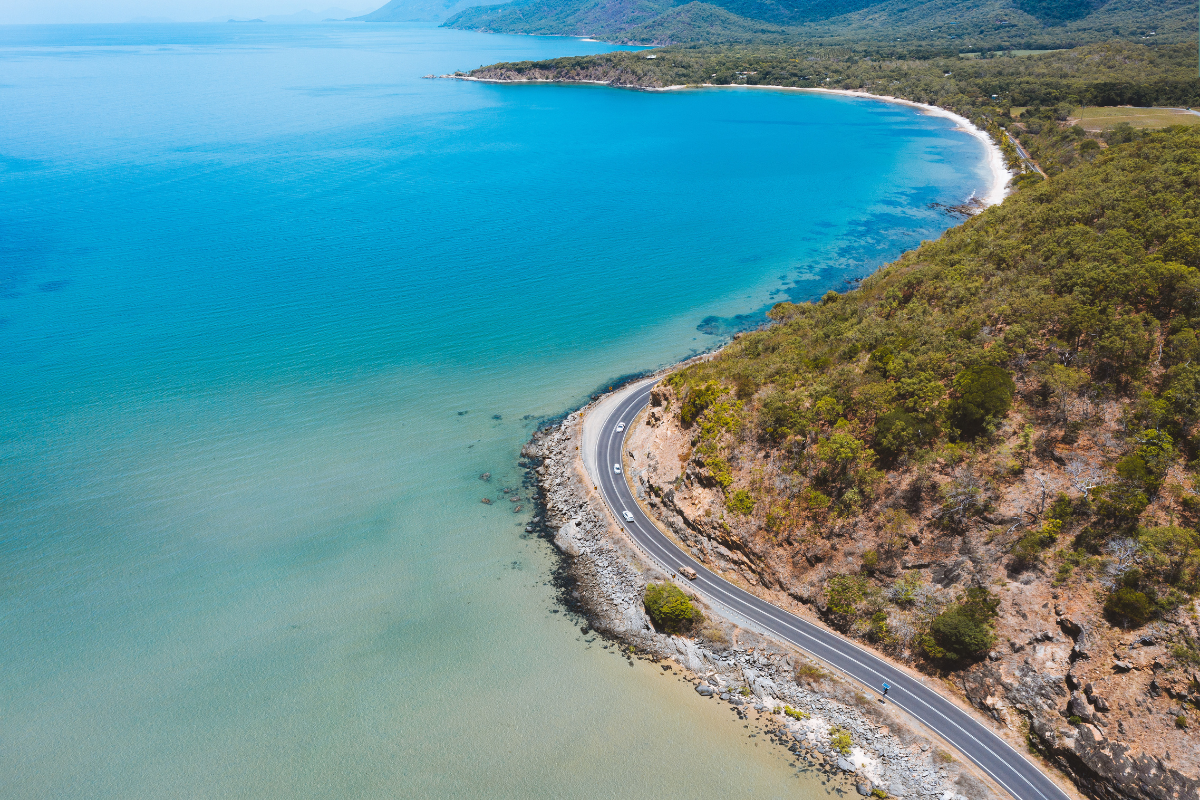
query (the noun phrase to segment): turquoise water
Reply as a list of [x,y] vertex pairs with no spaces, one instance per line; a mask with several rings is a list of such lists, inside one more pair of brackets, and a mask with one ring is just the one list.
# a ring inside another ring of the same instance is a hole
[[531,508],[478,502],[520,482],[517,451],[539,421],[566,411],[619,375],[654,367],[708,347],[782,297],[808,298],[837,287],[953,223],[929,203],[959,203],[983,186],[982,146],[944,121],[878,102],[740,90],[639,93],[594,87],[498,86],[420,78],[491,62],[603,51],[608,46],[568,39],[493,36],[419,27],[169,25],[0,28],[0,728],[0,795],[14,797],[680,796],[825,796],[685,685],[606,653],[555,606],[547,545],[522,534]]

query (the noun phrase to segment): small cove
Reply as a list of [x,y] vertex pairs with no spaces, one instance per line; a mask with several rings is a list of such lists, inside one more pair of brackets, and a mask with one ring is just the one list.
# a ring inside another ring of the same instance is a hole
[[422,27],[142,25],[0,28],[6,114],[0,125],[0,336],[4,339],[0,434],[0,665],[7,795],[51,797],[675,796],[698,786],[726,796],[827,796],[688,686],[605,651],[555,606],[549,547],[524,533],[531,504],[507,502],[502,488],[523,490],[516,455],[537,423],[575,406],[614,376],[661,365],[714,345],[748,315],[783,297],[809,299],[857,277],[955,222],[929,204],[962,202],[986,181],[979,142],[911,109],[845,98],[738,92],[633,93],[592,86],[496,86],[419,78],[497,61],[602,51],[606,45],[565,39],[490,36]]

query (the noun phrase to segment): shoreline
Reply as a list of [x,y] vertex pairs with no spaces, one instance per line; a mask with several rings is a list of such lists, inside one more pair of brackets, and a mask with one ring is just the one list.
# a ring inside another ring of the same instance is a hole
[[664,92],[694,89],[754,89],[789,92],[825,94],[844,96],[909,106],[929,115],[949,119],[956,123],[956,128],[980,141],[985,147],[985,164],[991,180],[980,200],[984,208],[1000,204],[1009,193],[1009,184],[1014,174],[1005,166],[1005,159],[999,144],[985,131],[976,126],[965,117],[942,107],[888,95],[878,95],[863,91],[814,87],[794,87],[752,84],[711,84],[675,85],[664,87],[650,87],[616,84],[605,81],[575,80],[570,81],[533,79],[505,80],[464,75],[444,75],[440,76],[426,76],[496,84],[575,84],[604,86],[651,92]]
[[[644,609],[643,596],[647,582],[671,582],[672,578],[636,547],[600,497],[584,457],[586,438],[607,405],[646,380],[659,380],[688,363],[712,357],[712,351],[632,379],[595,398],[557,422],[534,433],[521,452],[522,462],[537,487],[538,517],[527,529],[552,543],[560,560],[554,575],[561,604],[588,620],[585,628],[621,644],[632,664],[633,657],[659,664],[664,671],[678,671],[704,699],[729,704],[738,721],[787,751],[802,774],[827,780],[846,794],[868,796],[875,789],[897,798],[928,800],[995,800],[1003,795],[965,759],[947,755],[953,748],[895,706],[879,704],[849,678],[805,652],[778,641],[689,590],[707,618],[700,630],[676,636],[655,630]],[[833,737],[841,730],[850,736],[844,748]]]

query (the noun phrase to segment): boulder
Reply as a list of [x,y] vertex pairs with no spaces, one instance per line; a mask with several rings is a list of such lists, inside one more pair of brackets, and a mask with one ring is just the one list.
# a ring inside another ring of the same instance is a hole
[[1058,619],[1058,623],[1065,633],[1074,639],[1079,637],[1083,630],[1081,625],[1070,617],[1063,616]]
[[839,756],[836,761],[837,768],[845,772],[851,773],[855,771],[855,766],[851,761],[844,757]]
[[865,797],[871,795],[871,787],[869,783],[861,782],[856,785],[856,790],[858,794]]
[[1068,703],[1067,712],[1067,716],[1076,716],[1086,722],[1091,721],[1091,709],[1085,697],[1078,694],[1074,693]]
[[714,688],[710,685],[706,683],[700,683],[695,687],[695,691],[705,697],[711,697],[715,692]]
[[562,552],[568,556],[575,557],[581,554],[582,550],[578,540],[578,526],[572,521],[559,528],[554,537],[553,542],[556,547]]

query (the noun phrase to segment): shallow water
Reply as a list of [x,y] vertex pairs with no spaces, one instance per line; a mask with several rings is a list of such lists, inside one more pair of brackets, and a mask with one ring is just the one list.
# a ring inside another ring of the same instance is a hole
[[517,451],[539,421],[566,411],[619,375],[655,367],[711,346],[778,298],[819,296],[954,223],[929,203],[961,203],[985,182],[982,146],[946,121],[875,101],[736,90],[648,94],[592,87],[498,86],[419,78],[496,61],[596,52],[608,46],[568,39],[492,36],[420,27],[147,25],[0,28],[0,586],[0,795],[18,797],[680,796],[824,796],[824,791],[683,684],[602,650],[555,606],[547,545],[522,534],[532,505],[478,502],[518,483]]

